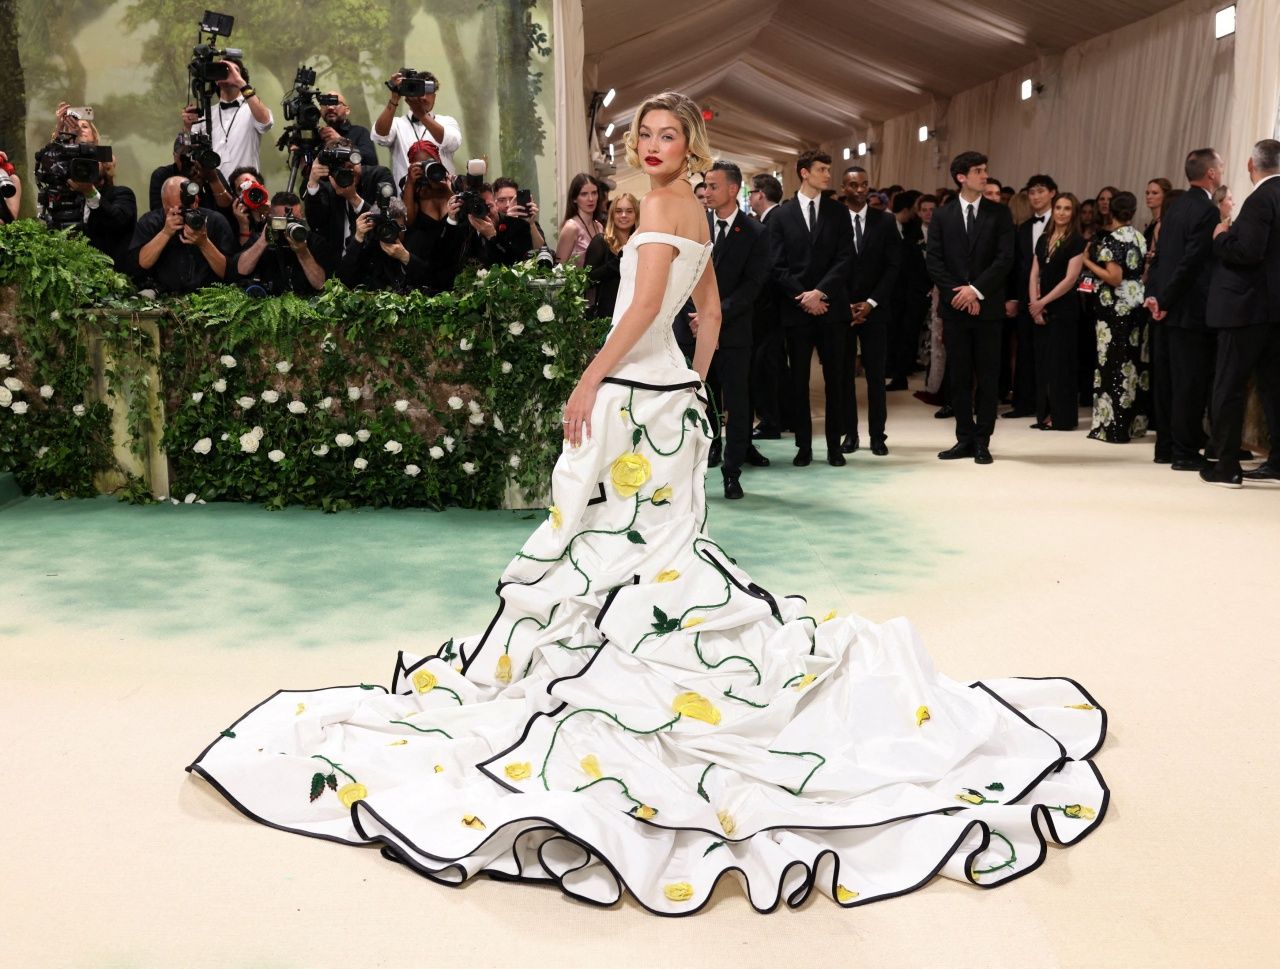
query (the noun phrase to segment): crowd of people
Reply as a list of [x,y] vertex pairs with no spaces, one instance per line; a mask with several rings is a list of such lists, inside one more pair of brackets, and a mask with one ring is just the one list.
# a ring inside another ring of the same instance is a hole
[[[724,320],[709,381],[716,421],[710,464],[722,467],[726,497],[742,497],[741,467],[770,463],[751,442],[794,434],[797,466],[811,465],[810,359],[817,350],[824,376],[826,461],[840,467],[863,443],[855,378],[865,380],[867,442],[873,456],[888,455],[888,393],[906,391],[911,374],[925,372],[918,396],[955,424],[956,443],[938,456],[989,464],[997,418],[1028,419],[1038,431],[1077,431],[1080,406],[1091,408],[1088,437],[1120,445],[1155,430],[1155,461],[1229,487],[1248,481],[1280,482],[1280,458],[1243,472],[1240,439],[1246,382],[1255,370],[1272,436],[1280,425],[1276,254],[1280,226],[1258,214],[1278,190],[1252,194],[1253,217],[1233,223],[1234,202],[1218,152],[1206,147],[1187,154],[1182,189],[1163,176],[1149,180],[1142,197],[1110,185],[1083,199],[1038,173],[1019,190],[989,175],[985,155],[965,151],[950,166],[951,184],[927,192],[895,184],[875,189],[864,167],[846,167],[837,187],[830,155],[808,150],[795,161],[799,191],[784,202],[782,184],[770,173],[745,179],[734,164],[720,161],[693,189],[707,209]],[[611,319],[617,297],[622,249],[639,227],[640,201],[594,175],[579,173],[570,183],[554,252],[549,248],[532,194],[509,177],[488,180],[484,161],[454,162],[463,140],[458,121],[435,111],[439,84],[430,72],[411,72],[426,83],[403,96],[401,72],[386,81],[390,94],[371,130],[353,122],[341,91],[324,95],[316,149],[307,153],[294,190],[269,190],[260,165],[261,140],[274,124],[273,112],[257,97],[242,59],[229,57],[209,126],[193,104],[183,109],[171,160],[150,175],[148,209],[139,216],[135,191],[119,183],[90,111],[59,105],[50,148],[36,155],[44,221],[78,230],[142,288],[181,294],[223,281],[263,294],[313,294],[334,276],[350,287],[445,292],[465,266],[511,265],[533,256],[588,269],[591,314]],[[23,183],[0,151],[0,222],[18,218]],[[1280,143],[1266,139],[1255,147],[1247,171],[1260,184],[1280,173]],[[690,305],[674,324],[678,343],[691,349],[697,321]]]
[[[743,177],[737,166],[720,161],[694,190],[707,209],[722,303],[750,314],[726,312],[718,351],[708,382],[727,432],[713,442],[711,464],[722,464],[726,497],[741,497],[740,467],[770,463],[750,442],[794,434],[797,467],[813,463],[810,361],[816,348],[824,379],[826,460],[837,467],[862,446],[856,376],[866,380],[867,434],[872,455],[887,456],[887,394],[908,389],[908,376],[924,371],[924,387],[914,395],[938,408],[935,417],[954,420],[956,443],[937,457],[992,464],[991,441],[999,418],[1028,419],[1038,431],[1078,431],[1080,407],[1089,407],[1088,438],[1121,445],[1155,430],[1155,462],[1229,488],[1248,482],[1280,484],[1280,456],[1246,472],[1239,463],[1254,456],[1240,447],[1247,381],[1254,374],[1272,437],[1280,424],[1280,220],[1271,214],[1280,190],[1280,142],[1267,139],[1255,145],[1247,171],[1258,187],[1237,221],[1220,154],[1211,148],[1192,150],[1184,160],[1185,189],[1160,176],[1146,184],[1141,230],[1137,195],[1108,185],[1084,200],[1061,189],[1050,174],[1035,174],[1018,190],[988,174],[986,156],[964,152],[950,164],[952,184],[928,193],[895,185],[875,190],[862,166],[847,167],[836,188],[829,155],[808,151],[795,160],[800,189],[786,202],[778,179],[765,173],[752,178],[741,213]],[[578,231],[593,234],[594,311],[611,316],[621,247],[637,228],[635,199],[624,195],[618,216]],[[692,347],[688,317],[675,321],[676,341]],[[744,235],[738,217],[765,230]]]

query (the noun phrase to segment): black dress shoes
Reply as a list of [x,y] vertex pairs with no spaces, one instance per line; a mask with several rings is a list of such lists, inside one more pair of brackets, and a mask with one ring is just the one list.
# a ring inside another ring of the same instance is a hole
[[857,439],[849,435],[845,435],[841,442],[840,451],[845,454],[850,454],[856,452],[859,447],[859,443]]
[[834,467],[845,466],[847,462],[843,455],[839,449],[829,449],[827,456],[827,463]]
[[737,475],[726,475],[724,478],[724,495],[726,499],[732,500],[741,499],[745,496]]
[[876,442],[872,444],[871,449],[872,454],[876,456],[887,456],[889,452],[885,442]]
[[889,381],[885,387],[886,391],[902,391],[908,389],[908,381],[904,378],[896,378]]
[[970,443],[958,442],[948,449],[938,453],[938,458],[944,460],[953,460],[974,457],[975,453],[974,446]]
[[1193,458],[1184,458],[1174,459],[1171,463],[1172,470],[1179,471],[1200,471],[1210,466],[1205,460],[1197,456]]
[[1173,459],[1170,454],[1160,451],[1156,451],[1153,459],[1154,463],[1165,464],[1171,464]]
[[720,438],[717,438],[712,441],[709,452],[708,461],[708,468],[714,468],[720,466],[722,462],[722,442]]
[[1280,469],[1266,463],[1251,471],[1243,472],[1242,479],[1246,482],[1263,484],[1275,486],[1280,486]]
[[770,459],[765,456],[753,445],[748,447],[745,460],[747,464],[756,467],[766,467],[770,466]]
[[1028,410],[1024,410],[1015,408],[1000,415],[1003,418],[1021,418],[1034,415],[1034,411]]
[[751,434],[752,439],[757,440],[775,440],[781,438],[781,432],[777,429],[762,424],[755,427]]
[[1236,489],[1241,488],[1243,475],[1240,471],[1230,472],[1219,471],[1215,466],[1206,466],[1199,469],[1199,477],[1207,483],[1222,487]]
[[990,452],[988,446],[983,444],[977,444],[974,449],[974,460],[976,464],[983,465],[989,465],[993,463],[993,457]]
[[794,466],[801,467],[810,466],[812,459],[812,452],[810,448],[800,448],[797,452],[792,462]]
[[[1037,421],[1029,425],[1031,429],[1042,430],[1049,430],[1054,429],[1052,425],[1045,422],[1037,420]],[[1005,416],[1010,416],[1007,413]]]
[[940,409],[935,412],[934,417],[937,419],[947,419],[954,418],[954,408],[950,405],[943,405]]

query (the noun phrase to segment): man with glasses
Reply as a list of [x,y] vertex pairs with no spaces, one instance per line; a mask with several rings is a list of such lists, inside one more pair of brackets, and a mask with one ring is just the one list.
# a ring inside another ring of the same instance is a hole
[[350,122],[350,109],[343,95],[338,91],[329,91],[328,98],[337,98],[337,103],[324,105],[322,111],[325,125],[317,130],[326,147],[332,147],[343,139],[347,139],[361,155],[362,163],[369,168],[378,165],[377,153],[368,128]]

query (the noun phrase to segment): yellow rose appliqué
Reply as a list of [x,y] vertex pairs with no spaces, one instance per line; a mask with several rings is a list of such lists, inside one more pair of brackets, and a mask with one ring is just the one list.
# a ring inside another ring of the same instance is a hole
[[509,779],[518,781],[526,779],[531,776],[531,764],[528,762],[513,762],[505,766],[504,772]]
[[637,818],[645,820],[649,820],[656,816],[657,810],[647,805],[641,805],[636,809],[634,813]]
[[836,899],[842,903],[848,903],[858,898],[860,893],[848,889],[842,885],[837,885],[836,890]]
[[366,799],[368,795],[368,791],[363,784],[355,783],[349,783],[338,789],[336,793],[343,806],[349,808],[356,802]]
[[424,668],[416,671],[412,677],[412,682],[418,693],[425,693],[430,691],[435,688],[438,682],[437,677],[429,670]]
[[678,570],[671,569],[662,571],[655,577],[655,582],[662,583],[674,581],[678,578],[680,574]]
[[603,775],[596,755],[592,754],[582,758],[580,764],[581,768],[587,775],[593,779],[600,779]]
[[616,458],[612,465],[610,473],[612,482],[618,494],[625,498],[634,496],[649,479],[652,472],[650,463],[644,456],[634,453],[626,453]]
[[475,830],[486,830],[487,827],[483,821],[477,817],[472,815],[466,815],[461,818],[461,823],[466,826]]
[[717,811],[717,817],[722,829],[727,836],[732,836],[736,829],[736,823],[732,815],[726,810]]
[[673,711],[684,717],[702,721],[712,725],[719,725],[721,718],[720,711],[706,698],[695,692],[687,692],[679,695],[673,700],[672,707]]
[[664,887],[664,894],[666,898],[674,902],[683,902],[688,901],[693,898],[694,890],[691,884],[687,882],[670,883]]
[[563,516],[561,511],[557,506],[553,505],[548,508],[549,519],[552,525],[553,529],[560,529],[563,523]]
[[1076,804],[1074,805],[1067,805],[1063,810],[1064,816],[1077,819],[1091,820],[1096,817],[1096,811],[1091,808]]
[[510,683],[512,678],[512,672],[511,661],[509,655],[504,655],[499,658],[496,668],[495,677],[498,681],[505,683]]
[[673,489],[668,485],[664,485],[654,491],[651,500],[654,505],[663,505],[668,504],[673,496]]
[[919,706],[915,713],[915,720],[918,727],[923,725],[924,722],[931,720],[931,715],[928,706]]

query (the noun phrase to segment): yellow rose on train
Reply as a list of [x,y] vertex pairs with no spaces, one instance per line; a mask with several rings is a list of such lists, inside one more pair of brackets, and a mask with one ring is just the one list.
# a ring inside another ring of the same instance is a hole
[[672,707],[673,711],[684,717],[702,721],[712,725],[718,725],[721,719],[721,715],[718,709],[706,698],[695,692],[687,692],[679,695],[673,700]]
[[641,804],[634,812],[636,817],[640,819],[647,820],[651,819],[656,816],[657,812],[653,807]]
[[548,507],[549,519],[554,529],[558,529],[562,527],[563,521],[563,515],[560,509],[555,505]]
[[691,884],[687,882],[670,883],[664,887],[664,894],[666,898],[674,902],[682,902],[690,900],[694,894],[694,890]]
[[368,792],[366,788],[363,784],[355,783],[349,783],[338,789],[336,793],[344,807],[349,808],[355,803],[367,798]]
[[593,779],[600,779],[603,775],[596,755],[590,754],[583,758],[580,763],[581,768],[587,775]]
[[624,498],[634,496],[649,479],[652,473],[650,462],[644,456],[629,452],[616,458],[611,467],[611,479],[616,491]]
[[509,779],[517,781],[527,779],[532,775],[530,762],[513,762],[505,766],[504,772]]
[[423,668],[415,672],[412,678],[412,682],[418,693],[425,693],[430,691],[436,687],[437,683],[437,678],[430,670]]
[[512,678],[512,669],[510,655],[504,655],[499,658],[496,669],[495,677],[499,682],[510,683]]
[[651,498],[653,505],[661,505],[669,503],[673,496],[673,489],[668,484],[656,489]]

